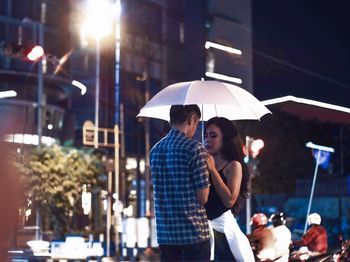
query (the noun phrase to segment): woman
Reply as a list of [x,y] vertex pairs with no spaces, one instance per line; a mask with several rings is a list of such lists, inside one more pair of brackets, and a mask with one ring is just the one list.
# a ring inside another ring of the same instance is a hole
[[254,261],[254,256],[247,238],[240,229],[233,215],[237,216],[244,201],[248,197],[249,181],[249,175],[243,162],[242,144],[235,127],[232,122],[225,118],[219,117],[214,117],[207,122],[205,130],[205,141],[207,149],[210,154],[207,159],[207,163],[210,175],[211,186],[208,201],[206,205],[207,216],[214,231],[214,261],[243,261],[245,262]]

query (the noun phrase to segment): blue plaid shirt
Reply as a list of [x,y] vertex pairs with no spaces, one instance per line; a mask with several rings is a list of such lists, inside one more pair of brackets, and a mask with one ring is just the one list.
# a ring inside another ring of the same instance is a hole
[[192,139],[187,138],[185,134],[176,129],[172,129],[168,134],[153,147],[150,153],[150,162],[152,178],[154,189],[155,211],[156,219],[157,239],[159,244],[177,245],[197,243],[209,240],[209,231],[207,217],[205,209],[198,201],[195,192],[210,185],[208,172],[205,159],[206,152],[202,144]]

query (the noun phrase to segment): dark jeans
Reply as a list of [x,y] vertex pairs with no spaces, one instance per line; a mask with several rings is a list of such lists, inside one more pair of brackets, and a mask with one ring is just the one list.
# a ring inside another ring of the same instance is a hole
[[168,262],[191,261],[210,262],[210,240],[202,242],[193,244],[181,245],[159,245],[160,251],[160,257],[162,262]]

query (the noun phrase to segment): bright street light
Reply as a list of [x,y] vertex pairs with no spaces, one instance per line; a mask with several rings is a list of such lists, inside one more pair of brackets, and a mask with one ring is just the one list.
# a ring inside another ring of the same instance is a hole
[[111,4],[111,2],[107,0],[88,0],[86,7],[86,19],[82,26],[81,30],[83,35],[89,35],[96,38],[100,39],[105,36],[112,32],[112,25],[115,18],[115,14],[114,12],[115,6]]
[[95,38],[96,44],[96,62],[95,85],[95,122],[94,143],[94,147],[98,149],[98,139],[99,117],[100,76],[100,44],[101,38],[112,32],[112,24],[114,19],[115,13],[115,6],[111,4],[109,0],[88,0],[86,7],[86,19],[81,28],[81,36],[85,37],[89,35]]
[[[95,38],[96,50],[96,61],[95,84],[95,114],[94,137],[94,147],[98,149],[99,143],[98,137],[99,123],[99,104],[100,82],[100,44],[101,38],[111,33],[113,22],[116,26],[115,29],[116,61],[115,80],[116,114],[119,118],[119,86],[120,57],[120,25],[121,7],[120,0],[116,0],[116,4],[114,5],[108,0],[87,0],[86,19],[81,29],[81,36],[85,37],[89,35]],[[110,255],[110,245],[111,209],[111,200],[109,197],[108,209],[106,239],[106,254],[108,258]],[[115,148],[115,185],[116,201],[118,204],[119,186],[119,149]],[[116,214],[115,229],[115,241],[117,248],[119,241],[117,226],[118,217]],[[112,189],[112,180],[108,180],[108,186],[110,192]],[[115,132],[119,133],[118,128],[119,120],[116,116],[116,126],[117,128]],[[118,135],[114,137],[117,144],[119,144]]]
[[6,91],[0,91],[0,99],[3,98],[13,97],[17,96],[17,93],[13,90],[10,90]]

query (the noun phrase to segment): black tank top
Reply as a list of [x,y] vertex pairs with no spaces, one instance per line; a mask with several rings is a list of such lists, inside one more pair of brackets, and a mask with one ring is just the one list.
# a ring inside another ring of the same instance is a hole
[[[211,220],[216,218],[220,216],[227,211],[231,209],[226,207],[225,206],[221,200],[214,187],[210,175],[210,182],[211,184],[207,204],[206,202],[205,207],[208,219]],[[223,170],[227,165],[229,162],[228,161],[218,172],[226,186],[227,184],[227,180],[224,174],[223,175]]]

